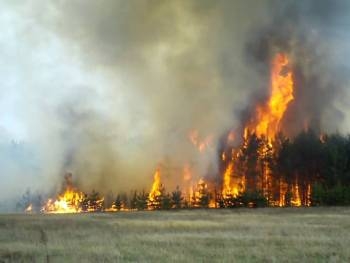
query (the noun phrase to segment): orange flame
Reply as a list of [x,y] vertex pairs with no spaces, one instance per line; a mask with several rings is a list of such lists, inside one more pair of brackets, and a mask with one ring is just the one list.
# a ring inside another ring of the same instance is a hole
[[189,165],[185,165],[183,169],[183,177],[184,181],[188,182],[189,181],[190,181],[192,177],[191,172]]
[[238,194],[238,188],[233,186],[232,185],[231,177],[233,173],[233,164],[232,162],[227,166],[226,170],[224,174],[223,183],[223,187],[222,194],[224,198],[226,198],[239,195]]
[[306,206],[311,206],[311,184],[309,183],[307,187],[307,195]]
[[210,208],[215,208],[216,206],[215,200],[210,197],[208,185],[204,178],[200,178],[196,186],[195,184],[191,189],[190,195],[193,207],[202,207],[200,206],[204,204],[199,204],[201,203],[200,200],[204,198],[208,198],[207,202],[208,200],[207,206]]
[[286,55],[278,52],[272,62],[271,79],[271,94],[269,99],[266,104],[257,106],[254,118],[249,122],[244,131],[244,136],[246,139],[250,132],[254,132],[258,136],[265,135],[268,139],[273,139],[278,131],[280,130],[280,124],[289,103],[294,99],[293,92],[293,79],[292,72],[289,68],[289,61]]
[[279,199],[278,206],[282,207],[286,205],[286,196],[288,188],[288,184],[283,181],[280,181],[279,186],[279,195],[280,193]]
[[151,190],[149,194],[149,202],[153,202],[156,201],[156,198],[161,195],[161,175],[160,170],[161,169],[157,168],[155,174],[154,173],[154,178]]
[[[269,147],[273,147],[272,141],[276,135],[281,129],[281,122],[290,102],[294,100],[293,94],[294,90],[293,76],[289,60],[286,54],[282,53],[277,53],[271,62],[270,85],[270,96],[266,102],[256,106],[253,117],[247,122],[244,131],[243,136],[246,141],[250,133],[254,133],[259,137],[264,136],[267,138]],[[233,164],[236,156],[232,148],[232,161],[226,167],[223,177],[222,194],[224,198],[231,196],[236,196],[240,191],[244,191],[245,185],[245,174],[236,181]],[[263,167],[263,176],[261,184],[264,196],[269,200],[269,190],[272,186],[270,174],[270,168],[266,162]],[[280,197],[276,204],[284,207],[286,201],[287,185],[282,181],[280,184]],[[301,204],[299,189],[297,184],[292,187],[293,196],[292,203],[297,206]],[[267,148],[259,152],[261,158],[264,159],[264,154],[269,150]],[[228,157],[224,151],[221,156],[222,161],[227,161]],[[234,140],[234,133],[230,132],[227,141]]]
[[66,191],[62,194],[58,196],[56,200],[50,199],[49,198],[47,202],[46,203],[42,208],[42,212],[49,213],[77,213],[82,211],[81,206],[81,202],[83,201],[84,195],[82,192],[76,191],[73,189],[66,189]]
[[235,139],[235,135],[234,131],[230,131],[228,136],[227,137],[227,142],[233,142]]
[[211,135],[204,137],[206,138],[201,138],[198,131],[196,130],[191,130],[189,134],[189,138],[191,142],[201,153],[205,151],[211,145],[213,138]]
[[65,182],[63,188],[63,192],[53,199],[48,199],[47,201],[41,209],[41,212],[48,213],[70,213],[89,212],[93,212],[98,210],[100,211],[104,202],[104,198],[97,199],[93,201],[86,199],[87,196],[82,192],[78,190],[73,186],[72,179],[72,174],[68,172],[65,176]]

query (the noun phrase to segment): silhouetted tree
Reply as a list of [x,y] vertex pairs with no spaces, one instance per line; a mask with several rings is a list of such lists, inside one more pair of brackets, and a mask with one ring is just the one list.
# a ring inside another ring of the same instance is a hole
[[147,193],[144,191],[143,191],[139,193],[136,198],[136,206],[137,210],[146,210],[148,207],[148,193]]
[[84,211],[91,211],[98,212],[103,211],[104,207],[104,200],[99,194],[99,193],[94,190],[88,195],[85,195],[85,197],[81,204],[83,212]]
[[136,189],[132,194],[131,199],[130,197],[129,208],[132,210],[136,210],[138,205],[137,203],[138,201],[137,194],[138,196]]
[[114,202],[114,206],[117,211],[120,211],[122,207],[122,200],[120,194],[118,194]]
[[182,204],[184,197],[183,199],[182,193],[179,187],[180,186],[177,186],[175,191],[172,192],[171,199],[171,203],[173,208],[177,209],[181,208]]

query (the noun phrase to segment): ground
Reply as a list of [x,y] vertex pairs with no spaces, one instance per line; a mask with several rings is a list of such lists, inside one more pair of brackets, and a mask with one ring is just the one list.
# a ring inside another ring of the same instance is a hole
[[261,209],[199,210],[159,211],[56,215],[32,215],[24,214],[0,215],[0,262],[350,262],[350,208],[267,208]]

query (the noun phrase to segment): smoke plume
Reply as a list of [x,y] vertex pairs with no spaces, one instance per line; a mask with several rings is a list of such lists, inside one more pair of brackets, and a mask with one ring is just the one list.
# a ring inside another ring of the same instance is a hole
[[[163,167],[165,179],[172,188],[181,180],[183,164],[188,164],[198,178],[207,174],[216,175],[216,149],[220,136],[230,129],[239,127],[256,103],[265,100],[269,91],[269,65],[271,58],[276,52],[283,51],[290,55],[295,76],[296,98],[284,118],[287,135],[294,135],[307,125],[315,130],[348,132],[350,122],[347,85],[350,53],[347,45],[350,35],[348,31],[350,4],[346,1],[191,1],[136,1],[34,1],[18,1],[1,4],[2,50],[2,81],[0,105],[3,113],[1,119],[1,177],[0,197],[16,197],[28,187],[47,192],[57,190],[66,171],[72,171],[74,179],[82,190],[125,191],[150,188],[153,172],[159,164]],[[212,137],[209,148],[201,155],[188,138],[191,130],[197,130],[200,137]]]

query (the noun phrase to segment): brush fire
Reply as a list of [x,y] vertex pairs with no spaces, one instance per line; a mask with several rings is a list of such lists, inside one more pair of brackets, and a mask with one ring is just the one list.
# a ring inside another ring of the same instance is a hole
[[[282,159],[284,146],[290,143],[290,138],[285,137],[282,132],[287,130],[283,120],[288,109],[295,99],[294,94],[295,90],[293,66],[287,53],[278,52],[271,58],[270,65],[269,90],[265,99],[258,102],[252,109],[249,115],[242,123],[242,128],[228,131],[226,135],[222,137],[218,153],[218,162],[219,172],[213,176],[195,175],[188,162],[183,165],[182,174],[176,190],[170,194],[166,192],[163,175],[163,168],[160,164],[155,171],[149,192],[145,191],[132,193],[129,197],[125,194],[119,195],[108,205],[98,193],[94,191],[90,194],[86,194],[74,186],[72,174],[67,174],[61,190],[56,197],[50,198],[40,206],[40,212],[47,213],[74,213],[104,211],[112,211],[145,209],[149,210],[179,208],[194,208],[205,207],[210,208],[270,206],[311,206],[311,185],[317,180],[317,173],[305,176],[297,171],[289,173],[288,168],[283,169],[282,165],[276,164],[276,160]],[[195,129],[189,132],[189,143],[193,145],[199,155],[203,154],[209,149],[213,148],[214,139],[211,135],[201,136],[200,132]],[[35,211],[33,204],[29,203],[24,211],[30,213]],[[320,143],[324,143],[326,136],[321,136]]]

